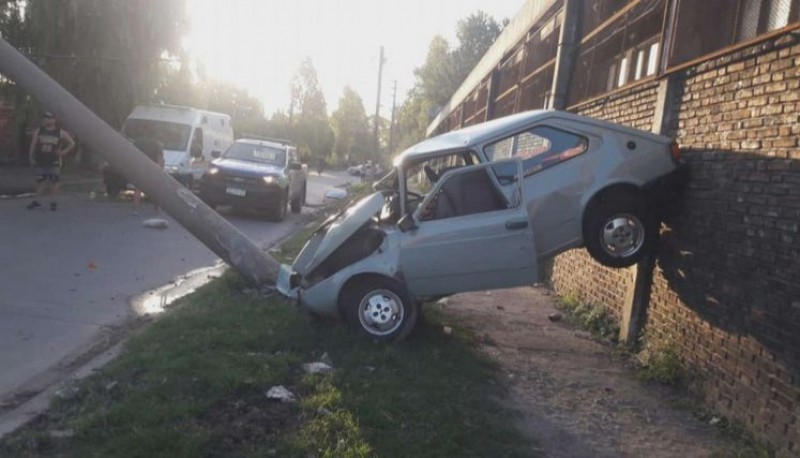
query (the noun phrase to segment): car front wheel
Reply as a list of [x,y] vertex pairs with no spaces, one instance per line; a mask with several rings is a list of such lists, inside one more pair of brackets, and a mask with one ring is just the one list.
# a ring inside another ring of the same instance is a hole
[[285,193],[283,193],[277,205],[273,210],[272,219],[277,222],[280,222],[284,220],[286,216],[287,210],[288,191]]
[[352,284],[341,296],[340,309],[348,325],[358,330],[370,338],[377,341],[399,341],[405,339],[413,329],[417,321],[418,311],[416,302],[411,299],[403,286],[396,281],[386,278],[372,278]]
[[653,222],[645,204],[642,200],[634,197],[624,197],[600,203],[590,210],[584,235],[586,247],[591,256],[600,263],[609,267],[619,268],[631,266],[639,262],[648,251],[652,249],[657,233],[657,227]]

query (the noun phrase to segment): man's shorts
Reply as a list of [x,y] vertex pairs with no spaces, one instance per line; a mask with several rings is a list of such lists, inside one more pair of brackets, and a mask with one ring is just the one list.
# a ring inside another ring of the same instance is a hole
[[54,183],[58,183],[60,180],[60,166],[37,166],[35,170],[36,177],[36,181],[40,183],[46,181]]

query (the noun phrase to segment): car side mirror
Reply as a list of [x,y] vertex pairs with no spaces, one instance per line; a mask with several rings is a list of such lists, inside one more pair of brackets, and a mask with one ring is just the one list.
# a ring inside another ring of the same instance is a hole
[[302,164],[298,162],[290,162],[289,165],[289,170],[302,170]]
[[416,229],[418,227],[414,219],[412,214],[405,214],[398,222],[398,227],[401,232],[405,232]]
[[211,152],[211,157],[215,159],[219,158],[221,156],[221,152],[216,150],[215,150]]

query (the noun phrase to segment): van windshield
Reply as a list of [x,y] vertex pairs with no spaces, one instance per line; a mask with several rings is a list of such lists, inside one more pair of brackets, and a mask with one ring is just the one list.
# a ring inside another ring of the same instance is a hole
[[127,119],[123,126],[123,134],[129,138],[135,140],[144,138],[157,141],[161,143],[165,150],[182,151],[186,151],[191,131],[191,126],[184,124],[162,121],[142,119]]
[[282,167],[286,165],[286,150],[283,148],[274,147],[263,145],[244,143],[235,143],[224,153],[223,157],[227,159],[233,159],[260,163],[274,165]]

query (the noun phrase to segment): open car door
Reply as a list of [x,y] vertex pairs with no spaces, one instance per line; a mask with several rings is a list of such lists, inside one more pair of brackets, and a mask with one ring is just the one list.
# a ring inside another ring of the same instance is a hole
[[415,227],[402,233],[400,256],[401,269],[411,294],[417,296],[440,295],[468,291],[510,287],[532,284],[537,280],[537,259],[531,226],[522,193],[522,165],[519,159],[501,161],[460,168],[447,172],[427,195],[414,214]]

